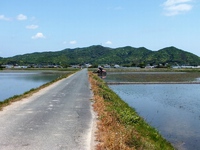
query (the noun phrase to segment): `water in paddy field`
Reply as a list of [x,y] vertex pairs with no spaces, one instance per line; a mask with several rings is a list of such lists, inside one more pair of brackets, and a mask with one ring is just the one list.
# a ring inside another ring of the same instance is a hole
[[1,72],[0,73],[0,101],[4,101],[6,99],[15,95],[19,95],[24,93],[25,92],[30,90],[31,89],[39,87],[44,84],[53,80],[60,76],[61,74],[54,73],[50,72],[44,72],[46,73],[39,71],[22,71],[24,72],[16,71],[11,72],[13,71],[6,72],[8,71],[3,71]]
[[136,84],[134,85],[110,85],[109,87],[115,92],[126,102],[137,111],[140,116],[144,118],[147,122],[158,130],[161,134],[165,138],[174,145],[177,149],[182,150],[200,150],[200,84]]

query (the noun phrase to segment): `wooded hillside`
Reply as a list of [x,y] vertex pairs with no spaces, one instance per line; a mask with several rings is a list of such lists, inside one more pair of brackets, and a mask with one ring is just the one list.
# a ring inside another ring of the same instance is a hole
[[0,64],[16,64],[20,65],[37,64],[48,64],[67,65],[82,64],[86,63],[95,64],[114,64],[125,65],[136,66],[141,63],[155,65],[155,64],[166,63],[173,65],[173,64],[186,65],[200,65],[200,57],[191,53],[182,50],[175,47],[169,47],[161,49],[157,51],[153,51],[145,48],[144,47],[136,48],[128,46],[127,47],[113,48],[104,47],[99,45],[94,46],[86,47],[85,48],[65,49],[60,51],[50,52],[37,52],[29,54],[19,55],[11,57],[5,58],[0,57]]

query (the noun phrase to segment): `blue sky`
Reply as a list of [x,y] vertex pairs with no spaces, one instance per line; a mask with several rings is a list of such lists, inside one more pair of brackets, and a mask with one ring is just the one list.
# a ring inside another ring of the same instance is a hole
[[145,47],[151,50],[158,50],[169,46],[173,46],[200,56],[200,18],[200,0],[0,0],[0,57],[7,57],[26,53],[50,51],[58,51],[67,48],[87,47],[93,45],[100,45],[113,48],[126,46],[139,47]]

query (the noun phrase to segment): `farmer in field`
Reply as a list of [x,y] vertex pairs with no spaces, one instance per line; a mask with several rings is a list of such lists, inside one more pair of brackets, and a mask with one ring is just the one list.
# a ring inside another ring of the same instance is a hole
[[97,73],[98,71],[98,76],[102,77],[100,78],[105,78],[106,76],[106,70],[103,70],[103,67],[99,66],[101,67],[99,67]]
[[103,67],[100,66],[99,69],[100,73],[104,72],[103,71]]

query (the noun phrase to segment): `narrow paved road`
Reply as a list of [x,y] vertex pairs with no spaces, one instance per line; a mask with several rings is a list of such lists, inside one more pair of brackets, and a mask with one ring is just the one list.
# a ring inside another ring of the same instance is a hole
[[90,149],[91,136],[93,120],[93,116],[91,108],[91,100],[92,95],[89,84],[87,70],[83,69],[70,77],[62,80],[44,89],[30,97],[21,101],[14,103],[6,108],[2,111],[0,111],[0,150],[85,150]]

